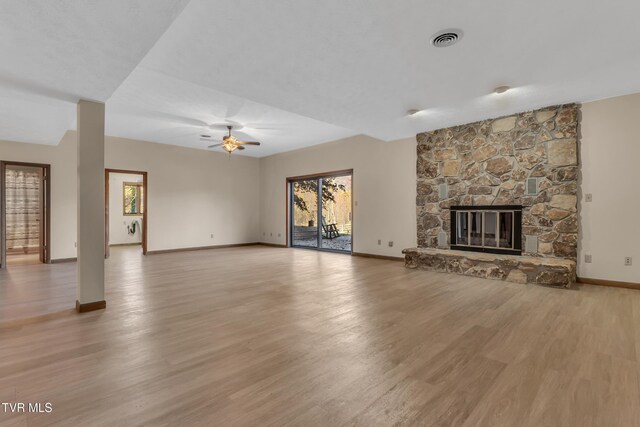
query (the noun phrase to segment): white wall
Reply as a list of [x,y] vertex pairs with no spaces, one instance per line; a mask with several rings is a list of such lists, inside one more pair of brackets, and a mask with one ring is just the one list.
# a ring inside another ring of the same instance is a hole
[[[230,159],[226,154],[112,137],[106,137],[105,142],[105,164],[107,168],[143,171],[148,171],[148,251],[253,242],[258,241],[260,163],[258,159],[233,155]],[[8,160],[51,164],[52,218],[52,259],[71,258],[76,257],[77,185],[77,155],[76,132],[69,130],[57,146],[48,146],[4,141],[0,141],[0,160]]]
[[236,155],[230,157],[223,153],[117,138],[107,138],[105,165],[109,168],[148,172],[147,238],[149,251],[170,249],[254,242],[258,240],[259,214],[259,190],[260,168],[259,159]]
[[142,230],[136,226],[135,234],[132,235],[128,233],[128,228],[135,220],[142,226],[143,215],[124,215],[123,210],[124,182],[143,183],[143,175],[137,174],[109,173],[109,244],[125,244],[140,243],[142,240]]
[[[582,113],[580,152],[581,158],[581,200],[579,204],[580,228],[580,237],[578,251],[578,275],[582,277],[640,283],[640,135],[637,124],[640,117],[640,93],[583,104]],[[627,256],[633,257],[633,266],[625,266],[623,259]],[[587,193],[593,194],[593,201],[586,203],[583,196]],[[592,263],[584,263],[584,254],[592,254]]]
[[[349,169],[353,169],[353,251],[390,256],[401,256],[402,249],[416,246],[416,139],[411,138],[390,142],[385,142],[365,136],[357,136],[341,140],[267,157],[261,159],[260,226],[260,240],[267,243],[286,244],[286,178],[295,176]],[[394,241],[394,247],[388,247],[388,241]],[[378,239],[382,240],[382,245],[377,244]]]
[[58,146],[49,146],[14,142],[0,141],[0,160],[51,164],[51,258],[55,259],[70,258],[76,257],[75,239],[77,231],[76,227],[77,211],[77,148],[75,140],[63,139]]

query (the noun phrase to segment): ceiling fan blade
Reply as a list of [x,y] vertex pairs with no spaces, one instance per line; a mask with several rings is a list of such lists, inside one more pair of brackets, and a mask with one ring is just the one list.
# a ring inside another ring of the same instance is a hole
[[242,145],[261,145],[260,142],[253,141],[249,141],[245,142],[243,141],[241,141],[237,144]]
[[210,145],[206,148],[213,148],[218,147],[223,145],[224,144],[221,143],[217,144]]
[[243,150],[246,148],[240,145],[239,145],[235,148],[239,150]]

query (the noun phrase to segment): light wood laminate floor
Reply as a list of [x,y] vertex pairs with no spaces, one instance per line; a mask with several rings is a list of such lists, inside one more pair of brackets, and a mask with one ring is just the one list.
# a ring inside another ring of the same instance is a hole
[[114,248],[107,264],[107,310],[79,315],[70,310],[75,299],[75,264],[16,266],[0,273],[0,402],[52,402],[52,414],[0,414],[0,425],[120,426],[125,425],[209,426],[296,425],[302,426],[379,425],[542,426],[637,426],[640,419],[639,377],[640,291],[589,286],[568,291],[405,269],[402,263],[311,251],[250,247],[142,256],[134,248]]
[[6,259],[8,266],[23,265],[31,265],[40,263],[40,257],[38,253],[33,254],[29,254],[17,253],[18,254],[10,253],[12,254],[7,254]]

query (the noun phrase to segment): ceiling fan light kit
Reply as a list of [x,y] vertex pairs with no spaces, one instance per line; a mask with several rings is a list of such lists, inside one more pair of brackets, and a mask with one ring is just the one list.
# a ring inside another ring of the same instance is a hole
[[[259,146],[261,142],[251,141],[241,141],[231,134],[233,126],[230,125],[226,126],[228,130],[228,135],[224,136],[221,143],[211,145],[206,148],[213,148],[220,147],[224,150],[230,155],[233,151],[238,150],[243,150],[245,149],[244,145],[254,145]],[[201,135],[201,137],[206,138],[205,135]]]

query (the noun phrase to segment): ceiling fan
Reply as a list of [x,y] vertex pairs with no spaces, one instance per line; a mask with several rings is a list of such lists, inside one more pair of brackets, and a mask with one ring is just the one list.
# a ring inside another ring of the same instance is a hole
[[[236,150],[244,150],[246,145],[254,145],[259,146],[261,142],[251,141],[242,141],[233,136],[231,133],[233,126],[227,124],[228,134],[223,137],[221,143],[210,145],[206,148],[212,148],[221,147],[230,154]],[[207,137],[209,136],[202,135],[200,140],[208,140]]]

